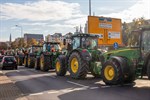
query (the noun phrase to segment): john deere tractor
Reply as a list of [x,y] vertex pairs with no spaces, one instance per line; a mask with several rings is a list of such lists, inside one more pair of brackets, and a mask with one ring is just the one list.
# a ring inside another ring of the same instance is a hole
[[150,78],[150,39],[150,27],[141,27],[143,28],[139,28],[139,29],[132,32],[131,33],[128,39],[128,46],[129,47],[116,50],[102,54],[101,57],[104,61],[104,63],[102,67],[101,74],[102,78],[105,83],[110,85],[128,83],[132,82],[139,76],[148,75],[149,80]]
[[31,45],[33,46],[29,48],[29,50],[25,52],[24,64],[26,68],[27,67],[34,68],[35,67],[36,57],[36,56],[40,54],[42,50],[42,46],[38,45]]
[[48,71],[50,69],[54,69],[55,67],[55,61],[59,54],[60,55],[61,54],[60,47],[60,43],[58,42],[45,42],[43,45],[43,49],[39,56],[38,55],[36,59],[37,63],[37,69],[39,69],[43,71]]
[[[80,79],[85,78],[88,72],[90,72],[96,77],[100,77],[100,70],[102,65],[102,61],[100,57],[101,53],[101,51],[97,49],[98,45],[98,38],[100,38],[96,35],[88,34],[76,34],[71,37],[72,42],[70,43],[72,44],[68,44],[66,52],[64,52],[64,54],[58,56],[58,58],[56,60],[56,74],[59,76],[64,76],[66,73],[66,71],[69,71],[71,77],[76,79]],[[66,44],[66,40],[64,38],[64,45]]]

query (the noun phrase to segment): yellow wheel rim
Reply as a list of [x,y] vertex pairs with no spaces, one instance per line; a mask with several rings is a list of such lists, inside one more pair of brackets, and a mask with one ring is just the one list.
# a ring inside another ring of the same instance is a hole
[[77,58],[74,57],[71,61],[71,69],[73,73],[77,73],[79,66]]
[[26,58],[24,58],[24,65],[26,65]]
[[58,60],[56,63],[56,71],[59,72],[60,70],[60,62]]
[[106,79],[110,81],[111,80],[113,79],[115,75],[115,71],[113,67],[110,65],[106,66],[106,68],[104,70],[104,75]]
[[30,58],[28,58],[28,65],[30,65]]
[[40,60],[40,65],[43,70],[44,62],[44,58],[42,56]]

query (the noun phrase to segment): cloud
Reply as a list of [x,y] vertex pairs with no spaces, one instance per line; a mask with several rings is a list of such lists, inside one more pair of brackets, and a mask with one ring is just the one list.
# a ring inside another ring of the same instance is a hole
[[53,1],[41,0],[43,1],[33,2],[26,2],[25,4],[9,3],[0,4],[1,8],[0,10],[1,16],[4,20],[7,19],[25,19],[31,21],[40,21],[53,20],[51,21],[63,20],[67,19],[80,17],[83,16],[80,11],[80,5],[77,3],[69,3],[61,1]]
[[130,22],[135,18],[139,18],[143,17],[147,19],[149,19],[150,17],[150,1],[148,0],[139,0],[138,2],[129,8],[127,9],[116,13],[106,14],[103,16],[112,17],[120,18],[123,20],[121,21]]

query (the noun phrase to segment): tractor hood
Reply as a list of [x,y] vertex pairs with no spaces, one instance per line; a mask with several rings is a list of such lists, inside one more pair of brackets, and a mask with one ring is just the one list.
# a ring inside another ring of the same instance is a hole
[[113,50],[109,52],[104,53],[103,55],[107,61],[107,59],[108,59],[112,56],[118,56],[127,58],[132,60],[133,59],[138,59],[140,56],[140,51],[138,49],[128,48],[121,48],[123,49]]

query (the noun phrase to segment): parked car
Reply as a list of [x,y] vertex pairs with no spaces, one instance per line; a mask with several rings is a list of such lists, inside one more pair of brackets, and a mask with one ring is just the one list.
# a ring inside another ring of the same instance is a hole
[[5,55],[0,55],[0,63],[1,63],[4,56]]
[[0,63],[0,67],[2,70],[5,69],[10,68],[15,69],[19,68],[17,66],[17,62],[15,57],[13,56],[3,56],[1,62]]

